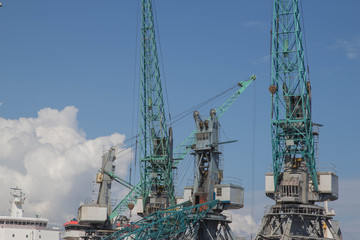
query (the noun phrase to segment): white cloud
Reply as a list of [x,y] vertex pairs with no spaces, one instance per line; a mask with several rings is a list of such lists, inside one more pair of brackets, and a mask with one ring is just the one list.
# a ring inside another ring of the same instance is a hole
[[360,221],[359,217],[360,213],[359,203],[360,195],[360,179],[343,179],[339,178],[339,199],[333,202],[329,202],[329,208],[333,208],[337,214],[333,219],[340,221],[340,227],[342,231],[343,235],[343,239],[357,239],[356,236],[360,236],[360,230],[358,226],[360,226]]
[[254,199],[252,199],[252,191],[245,191],[245,201],[244,208],[236,210],[232,210],[228,212],[232,215],[232,223],[229,225],[236,236],[246,237],[248,240],[252,236],[254,239],[258,232],[265,210],[268,209],[268,206],[274,204],[274,201],[265,196],[264,191],[258,190],[254,192]]
[[356,59],[359,57],[360,53],[360,37],[355,37],[357,38],[349,39],[350,40],[344,39],[337,39],[334,45],[329,48],[331,49],[340,49],[345,52],[346,57],[350,59]]
[[[100,167],[102,154],[112,146],[122,147],[125,136],[117,133],[111,135],[89,140],[85,138],[85,133],[78,129],[77,114],[78,110],[71,105],[60,111],[54,109],[46,108],[39,111],[37,118],[22,118],[14,120],[0,118],[0,174],[0,188],[3,196],[0,200],[0,215],[6,214],[9,206],[9,188],[17,185],[23,189],[27,196],[24,208],[26,216],[33,216],[37,214],[48,218],[52,221],[62,223],[68,214],[76,216],[79,203],[91,195],[92,185],[97,171]],[[132,154],[128,154],[115,162],[117,166],[121,165],[116,174],[121,177],[126,177],[127,169]]]
[[247,236],[251,235],[252,231],[254,236],[256,235],[257,225],[255,221],[251,215],[249,215],[245,214],[240,211],[231,211],[232,218],[233,222],[230,225],[230,226],[232,230],[235,234],[237,236]]

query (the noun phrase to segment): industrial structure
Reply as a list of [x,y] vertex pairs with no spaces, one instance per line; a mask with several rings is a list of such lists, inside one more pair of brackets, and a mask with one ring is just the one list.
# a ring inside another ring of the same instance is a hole
[[214,239],[234,239],[235,237],[229,226],[231,219],[222,213],[225,210],[242,208],[244,204],[244,189],[240,186],[229,184],[222,184],[222,171],[219,165],[220,157],[219,145],[224,143],[219,142],[219,130],[220,126],[215,110],[211,110],[209,119],[201,119],[198,111],[194,112],[194,116],[196,127],[196,137],[195,143],[191,146],[195,159],[195,175],[194,186],[186,187],[184,193],[184,198],[178,199],[178,204],[165,209],[159,210],[132,224],[120,230],[105,239],[197,239],[201,240]]
[[139,153],[140,157],[141,193],[143,208],[143,215],[146,216],[159,210],[167,208],[171,205],[175,205],[174,187],[172,174],[173,170],[172,145],[173,145],[171,128],[168,129],[167,125],[160,74],[154,22],[152,5],[150,0],[142,0],[141,37],[141,42],[142,50],[141,54],[140,93],[140,113],[141,117],[140,124],[140,137],[139,139],[140,149]]
[[101,170],[97,173],[96,177],[96,181],[99,185],[99,190],[96,202],[95,203],[85,204],[81,205],[78,210],[78,229],[80,229],[86,234],[81,238],[88,240],[92,239],[95,240],[99,240],[104,237],[109,235],[115,231],[115,227],[113,224],[114,222],[110,221],[111,207],[111,187],[115,169],[114,162],[116,158],[115,155],[115,148],[110,148],[102,157],[102,163]]
[[[236,91],[223,104],[216,109],[211,110],[209,118],[202,120],[198,112],[194,113],[196,129],[180,145],[175,151],[176,158],[173,157],[173,142],[172,129],[167,126],[157,51],[153,11],[151,0],[142,0],[141,5],[142,12],[141,37],[142,48],[141,56],[140,97],[140,123],[139,142],[140,182],[135,186],[116,176],[114,163],[116,154],[115,148],[112,148],[103,155],[102,166],[96,177],[96,183],[100,184],[96,203],[82,205],[79,209],[76,227],[82,230],[75,233],[83,239],[93,240],[108,239],[155,239],[170,238],[193,239],[212,239],[216,238],[233,239],[234,237],[229,226],[231,219],[222,212],[225,210],[242,208],[244,204],[244,191],[242,187],[234,184],[222,184],[223,171],[220,167],[220,156],[219,145],[228,142],[219,142],[219,119],[249,85],[257,78],[253,75],[248,80],[239,82],[224,92]],[[175,199],[173,176],[173,171],[181,161],[191,150],[196,164],[194,185],[185,188],[184,197]],[[111,184],[113,180],[130,189],[129,193],[117,206],[112,209],[111,202]],[[129,219],[120,215],[127,208],[132,209],[137,201],[138,207],[138,215],[144,218],[129,225]],[[72,228],[68,227],[68,235],[74,232]]]
[[[129,194],[122,199],[112,212],[110,219],[121,214],[127,209],[129,204],[133,205],[140,199],[142,205],[137,215],[145,216],[176,203],[174,191],[173,171],[184,157],[190,152],[191,148],[195,143],[195,137],[197,130],[193,131],[173,152],[173,142],[172,129],[167,127],[159,65],[155,35],[155,29],[153,12],[151,0],[141,0],[141,7],[142,11],[141,20],[141,41],[142,45],[141,58],[141,71],[140,88],[141,104],[140,113],[141,117],[139,139],[140,146],[139,151],[141,167],[140,172],[141,176],[141,180],[135,187],[131,188]],[[253,74],[248,80],[239,82],[224,92],[235,91],[223,104],[216,109],[217,118],[220,118],[256,78]]]
[[[329,171],[321,172],[317,170],[316,147],[318,139],[318,125],[312,122],[311,113],[311,88],[308,69],[305,63],[299,6],[298,0],[274,0],[271,36],[271,84],[269,88],[271,95],[271,123],[272,145],[273,173],[266,173],[265,184],[266,195],[277,202],[263,218],[262,225],[256,239],[280,239],[284,240],[297,239],[341,239],[341,230],[331,224],[331,217],[323,208],[314,203],[338,199],[338,176],[333,172]],[[331,236],[325,236],[325,229],[329,231]]]
[[[194,115],[196,129],[176,150],[177,159],[173,159],[172,130],[167,128],[156,43],[152,4],[152,0],[142,0],[142,16],[141,33],[142,51],[141,58],[140,113],[141,117],[139,138],[140,148],[139,154],[141,166],[140,170],[141,182],[134,188],[141,191],[130,191],[129,195],[113,211],[119,213],[125,204],[140,198],[140,209],[137,213],[144,218],[119,230],[105,239],[228,239],[235,238],[229,226],[230,220],[228,216],[223,214],[223,210],[243,208],[244,191],[241,186],[230,184],[222,184],[222,170],[219,165],[220,158],[219,143],[219,130],[220,126],[218,119],[256,78],[254,75],[249,80],[241,82],[230,89],[237,88],[234,94],[222,105],[216,110],[211,110],[209,119],[201,119],[197,111]],[[196,168],[194,186],[190,186],[185,189],[183,198],[175,199],[173,176],[173,170],[189,151],[193,152]]]

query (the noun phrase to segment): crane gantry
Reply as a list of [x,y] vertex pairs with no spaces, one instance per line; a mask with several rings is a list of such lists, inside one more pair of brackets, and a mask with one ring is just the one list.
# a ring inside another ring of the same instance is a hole
[[315,153],[316,149],[314,145],[318,135],[311,118],[311,86],[304,56],[303,35],[300,22],[299,0],[274,0],[271,36],[271,83],[269,89],[271,96],[271,124],[273,172],[266,174],[266,195],[275,200],[276,204],[272,206],[268,214],[264,216],[262,225],[256,239],[280,239],[284,240],[297,239],[325,239],[324,228],[329,229],[333,239],[341,239],[339,232],[334,229],[330,222],[331,217],[326,215],[324,209],[313,203],[329,200],[336,200],[338,196],[338,178],[336,174],[330,171],[324,172],[317,171]]

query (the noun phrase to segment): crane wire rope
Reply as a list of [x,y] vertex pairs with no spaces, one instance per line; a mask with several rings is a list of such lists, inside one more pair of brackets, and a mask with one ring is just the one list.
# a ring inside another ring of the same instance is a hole
[[[175,117],[174,118],[173,124],[190,115],[190,112],[194,111],[195,109],[198,110],[208,105],[215,105],[215,102],[218,101],[220,102],[221,99],[228,99],[228,95],[232,95],[234,93],[230,90],[232,90],[238,86],[237,84],[228,89],[198,104],[179,114]],[[184,181],[186,180],[185,176],[190,173],[189,172],[189,159],[191,158],[187,158],[180,162],[177,169],[178,173],[178,179],[180,179],[177,184],[177,189],[178,187],[183,185]],[[220,128],[226,138],[228,139],[228,137],[225,132],[223,128]]]
[[178,179],[180,179],[180,181],[178,181],[175,187],[176,187],[176,191],[179,192],[179,189],[184,189],[185,186],[184,185],[186,178],[186,176],[192,172],[193,171],[189,171],[189,170],[192,165],[190,161],[191,157],[187,156],[184,160],[185,160],[186,164],[183,165],[186,167],[183,167],[179,170],[178,175]]
[[[138,45],[139,40],[138,42],[139,35],[138,37],[139,21],[140,1],[137,1],[136,16],[135,47],[134,69],[133,88],[133,97],[132,102],[133,100],[132,109],[132,123],[131,134],[133,137],[132,136],[131,140],[135,140],[135,143],[137,143],[137,139],[139,135],[134,136],[134,126],[135,120],[134,122],[135,114],[135,104],[137,105],[136,109],[139,109],[139,96],[137,91],[135,91],[136,87],[137,77],[137,69]],[[130,162],[130,169],[132,169],[131,165],[133,164],[134,165],[134,169],[133,180],[135,183],[136,167],[136,158],[132,158],[134,159]],[[138,123],[139,115],[137,112],[136,117],[136,123]],[[136,124],[136,133],[138,133],[138,124]],[[137,102],[135,101],[136,97],[138,97],[138,101]],[[133,142],[130,147],[134,146]],[[130,182],[131,184],[131,180],[130,178]],[[135,155],[136,157],[136,152]],[[131,176],[131,171],[130,174]]]
[[[255,188],[255,171],[256,151],[256,115],[257,105],[256,98],[257,100],[256,93],[256,81],[254,84],[254,91],[253,110],[253,118],[252,123],[253,121],[252,132],[252,158],[251,177],[251,216],[254,222],[255,222],[254,209],[254,204],[255,198],[254,194]],[[253,239],[254,226],[251,223],[251,239]]]
[[239,86],[236,84],[234,85],[222,92],[204,101],[189,108],[182,112],[177,114],[173,117],[173,121],[172,123],[174,124],[187,117],[194,111],[204,107],[204,106],[213,104],[213,102],[217,100],[218,101],[222,96],[222,98],[226,97],[225,94],[229,94],[231,90],[232,90]]
[[[215,105],[215,102],[224,99],[228,99],[228,95],[232,95],[234,93],[230,90],[232,90],[239,86],[236,84],[224,91],[204,101],[188,109],[183,112],[178,114],[174,117],[173,126],[177,126],[180,122],[180,121],[185,119],[187,117],[195,110],[199,110],[209,105]],[[186,158],[186,159],[180,162],[176,171],[178,171],[178,179],[180,179],[176,185],[182,185],[185,180],[186,180],[185,176],[188,172],[189,158]],[[180,177],[183,176],[185,177]]]
[[[208,110],[217,107],[223,103],[224,103],[224,100],[229,99],[227,98],[231,95],[225,95],[227,96],[223,96],[210,102],[208,102],[202,105],[200,105],[197,107],[194,106],[191,110],[189,109],[188,113],[183,116],[182,117],[177,119],[174,125],[174,120],[173,123],[173,127],[180,125],[187,120],[189,116],[192,116],[192,114],[195,110],[201,112],[204,110]],[[208,117],[201,116],[206,119]]]
[[[231,90],[235,89],[238,85],[236,84],[224,91],[198,104],[190,108],[179,114],[177,114],[173,123],[178,122],[183,119],[189,116],[191,112],[192,112],[196,109],[201,110],[199,109],[203,108],[208,105],[214,105],[215,102],[223,99],[232,94]],[[131,145],[124,149],[116,153],[117,159],[121,158],[128,154],[134,152],[132,147],[137,146],[139,136],[141,135],[137,134],[123,142],[126,143],[130,141],[134,141]],[[182,161],[182,164],[179,164],[178,171],[179,179],[181,179],[180,183],[176,185],[182,185],[186,178],[185,177],[188,172],[190,163],[189,165],[190,158],[186,158],[185,161]],[[136,173],[136,163],[137,159],[133,159],[136,161],[132,161],[131,164],[134,163],[134,168],[131,167],[131,169],[134,169],[134,173]],[[133,179],[134,183],[136,175],[132,173]],[[132,119],[134,119],[134,108],[133,113]],[[132,133],[133,131],[133,123],[132,125]],[[135,78],[134,80],[134,87],[135,85]],[[133,101],[133,107],[135,104]],[[134,96],[133,100],[136,98]],[[135,93],[135,86],[134,91]]]
[[168,99],[167,83],[165,73],[163,57],[161,43],[160,38],[160,34],[158,25],[157,13],[156,8],[155,1],[151,1],[153,2],[154,13],[155,17],[155,24],[156,28],[157,36],[159,47],[160,56],[160,60],[162,67],[162,74],[163,78],[162,79],[164,83],[165,89],[165,93],[167,104],[169,119],[169,124],[171,127],[171,116],[169,98]]
[[272,34],[273,28],[273,20],[272,11],[270,14],[270,41],[269,40],[270,44],[270,51],[269,58],[270,62],[269,67],[270,67],[269,76],[270,74],[269,79],[269,86],[271,86],[272,80],[272,36],[273,32]]
[[302,23],[302,28],[304,44],[305,52],[306,64],[308,75],[307,74],[308,79],[306,80],[310,81],[309,63],[308,59],[308,55],[306,39],[305,30],[304,18],[303,11],[303,7],[302,2],[304,2],[300,0],[301,15]]

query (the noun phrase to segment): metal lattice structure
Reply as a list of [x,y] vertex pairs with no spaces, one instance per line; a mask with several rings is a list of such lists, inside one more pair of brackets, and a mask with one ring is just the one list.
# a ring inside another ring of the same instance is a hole
[[[238,82],[239,89],[234,93],[231,95],[229,99],[216,109],[216,111],[218,119],[220,119],[223,114],[224,114],[240,95],[240,94],[244,92],[247,87],[254,81],[255,81],[257,76],[253,75],[246,81],[244,81]],[[197,131],[195,130],[175,149],[174,154],[174,165],[176,166],[179,162],[181,160],[190,152],[191,148],[191,147],[195,142],[195,135]]]
[[[196,236],[203,223],[204,218],[212,209],[218,205],[219,201],[217,200],[193,206],[190,206],[188,202],[170,207],[170,208],[155,212],[124,228],[105,238],[109,240],[134,239],[140,239],[144,240],[149,239],[155,240],[160,239],[196,239]],[[233,239],[227,226],[222,226],[218,229],[218,233],[225,232],[224,236],[227,236],[223,239]]]
[[174,191],[172,172],[172,132],[168,131],[165,113],[162,86],[160,77],[159,62],[158,57],[152,4],[152,0],[142,0],[141,38],[142,51],[141,55],[140,110],[141,117],[140,126],[140,145],[139,152],[141,168],[141,189],[144,211],[145,216],[153,212],[175,204]]
[[[337,232],[331,222],[332,217],[327,215],[324,208],[316,205],[288,204],[278,204],[272,206],[268,214],[263,219],[261,229],[255,239],[258,240],[279,239],[285,240],[316,239],[320,240],[331,239],[341,240],[341,233],[338,228]],[[328,228],[329,234],[326,233]]]
[[271,122],[272,136],[272,149],[274,180],[275,188],[277,187],[279,175],[283,170],[283,165],[285,162],[292,161],[297,165],[296,161],[305,161],[308,171],[310,174],[315,190],[318,189],[312,127],[311,112],[311,96],[310,83],[308,80],[305,62],[300,21],[300,14],[298,4],[298,0],[275,0],[272,24],[272,32],[271,37],[272,42],[271,63],[271,85],[269,89],[272,95],[272,118]]
[[128,209],[129,204],[136,204],[137,200],[141,195],[141,182],[140,182],[135,186],[131,186],[130,191],[117,205],[112,211],[112,212],[110,215],[110,219],[114,219],[116,216],[120,216],[124,211]]
[[[241,81],[237,84],[239,88],[220,106],[217,108],[217,117],[219,120],[222,116],[238,98],[245,90],[248,86],[256,80],[256,76],[252,75],[249,79],[245,81]],[[118,215],[122,214],[126,210],[129,203],[136,203],[139,196],[141,196],[141,181],[133,188],[125,198],[121,200],[117,206],[114,209],[111,215],[111,219]],[[174,155],[173,167],[176,167],[183,158],[190,152],[191,148],[195,143],[195,135],[198,130],[194,130],[174,151]]]
[[311,87],[305,65],[304,53],[298,0],[274,0],[271,39],[272,43],[271,60],[271,84],[269,88],[272,100],[271,111],[273,173],[266,173],[265,189],[266,195],[275,200],[276,204],[272,206],[264,217],[258,234],[255,239],[260,240],[274,239],[279,240],[310,239],[341,239],[341,232],[338,226],[334,228],[331,221],[332,216],[327,214],[324,208],[313,203],[328,200],[336,200],[338,196],[338,177],[332,172],[317,172],[314,143],[314,135],[318,137],[318,132],[314,132],[311,116]]

